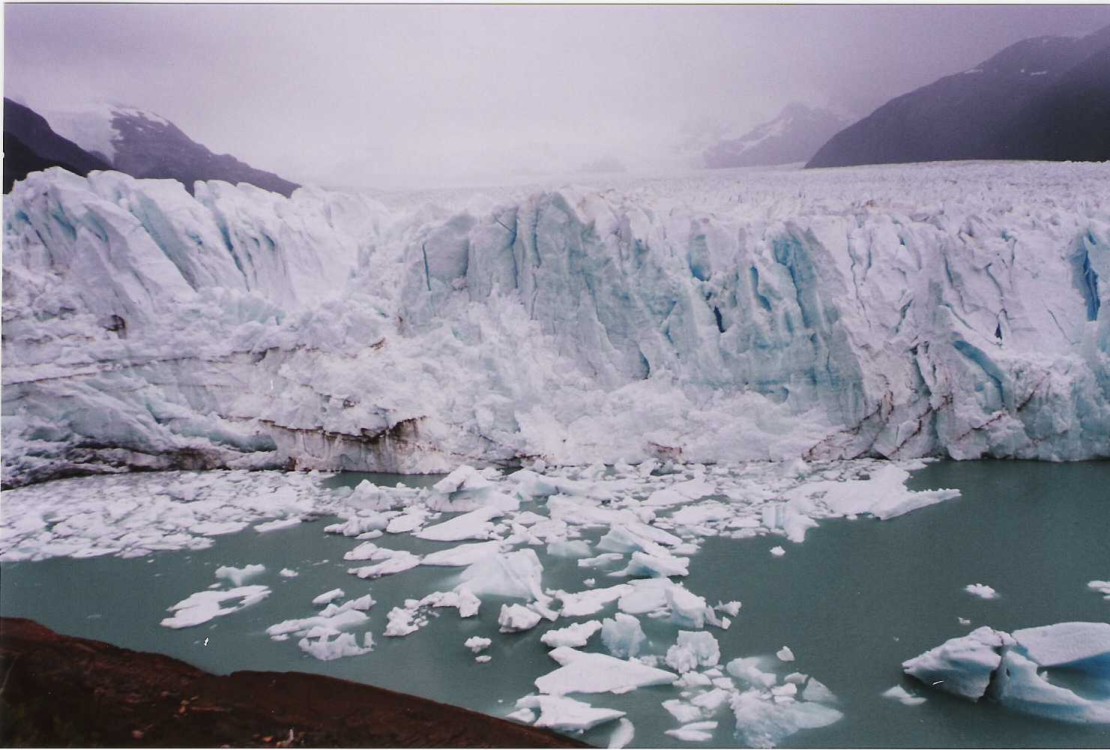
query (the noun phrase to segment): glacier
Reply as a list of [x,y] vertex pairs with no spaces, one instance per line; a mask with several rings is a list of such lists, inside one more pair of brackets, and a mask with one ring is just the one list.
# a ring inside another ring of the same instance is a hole
[[3,338],[3,485],[9,487],[65,476],[142,469],[280,468],[431,473],[469,465],[637,463],[653,459],[695,462],[933,456],[1080,460],[1110,455],[1110,164],[960,163],[806,171],[773,169],[546,189],[370,196],[302,188],[288,198],[244,185],[200,181],[191,196],[180,183],[97,171],[83,179],[57,168],[30,175],[4,201]]

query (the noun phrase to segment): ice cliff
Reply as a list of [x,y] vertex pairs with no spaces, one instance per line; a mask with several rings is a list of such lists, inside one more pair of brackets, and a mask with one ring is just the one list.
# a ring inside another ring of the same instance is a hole
[[511,194],[391,198],[391,207],[362,196],[301,189],[289,197],[219,182],[197,183],[194,198],[175,181],[138,180],[111,171],[80,177],[55,169],[29,175],[4,201],[3,380],[3,481],[7,487],[54,476],[131,468],[284,466],[399,471],[443,471],[463,462],[505,463],[536,457],[553,464],[677,457],[696,461],[934,455],[1075,460],[1110,454],[1110,164],[929,164],[807,172],[770,170]]

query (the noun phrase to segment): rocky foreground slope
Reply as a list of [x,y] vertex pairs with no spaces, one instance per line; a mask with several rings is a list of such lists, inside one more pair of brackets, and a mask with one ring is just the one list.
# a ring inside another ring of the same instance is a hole
[[654,456],[700,461],[933,455],[1071,460],[1110,456],[1110,164],[911,165],[819,172],[779,171],[635,182],[617,190],[566,188],[527,195],[440,196],[440,205],[396,199],[391,209],[365,197],[300,189],[290,197],[220,182],[198,183],[194,197],[172,181],[138,180],[111,171],[79,177],[56,169],[29,176],[4,203],[3,482],[9,486],[61,475],[135,468],[282,467],[440,472],[464,462],[510,463],[533,457],[556,463],[635,461]]

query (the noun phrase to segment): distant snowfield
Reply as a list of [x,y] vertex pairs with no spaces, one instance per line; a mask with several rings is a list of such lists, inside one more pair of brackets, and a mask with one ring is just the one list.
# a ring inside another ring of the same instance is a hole
[[446,472],[462,464],[501,465],[541,460],[552,466],[668,460],[702,462],[950,455],[1072,460],[1110,456],[1110,240],[1110,164],[967,163],[809,171],[753,170],[540,191],[445,192],[369,197],[302,189],[289,199],[252,188],[207,182],[191,198],[179,184],[98,172],[85,180],[57,169],[29,176],[4,202],[3,480],[7,487],[68,474],[146,468],[282,468]]

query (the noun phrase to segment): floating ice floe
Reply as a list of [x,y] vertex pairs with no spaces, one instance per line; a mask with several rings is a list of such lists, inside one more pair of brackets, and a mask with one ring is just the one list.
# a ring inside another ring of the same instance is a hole
[[362,655],[373,651],[373,638],[370,632],[364,633],[362,646],[358,645],[355,635],[348,633],[335,633],[325,628],[314,628],[307,633],[305,637],[298,641],[298,647],[318,660],[329,661],[342,658]]
[[565,647],[576,648],[584,647],[593,635],[602,630],[602,623],[596,620],[592,620],[580,623],[574,623],[563,628],[549,630],[541,636],[541,642],[551,648]]
[[[903,664],[904,671],[927,685],[973,700],[987,697],[1013,710],[1070,722],[1103,724],[1110,723],[1110,623],[1067,622],[1047,626],[1017,630],[1010,634],[982,626],[966,636],[953,639]],[[1068,676],[1080,675],[1082,679],[1073,682]]]
[[535,610],[526,606],[518,604],[502,605],[498,619],[498,624],[502,633],[514,633],[529,630],[535,627],[542,618],[541,614]]
[[[626,713],[613,709],[595,708],[586,703],[563,696],[547,695],[527,696],[517,701],[517,706],[522,709],[537,709],[540,713],[534,722],[535,726],[570,732],[580,732],[610,721],[623,717]],[[523,714],[515,714],[518,719],[523,718]]]
[[624,693],[644,686],[672,684],[678,675],[633,661],[628,661],[601,654],[583,652],[561,646],[548,653],[561,667],[536,679],[535,684],[541,693],[559,695],[570,693],[599,693],[603,692]]
[[926,702],[926,698],[912,694],[899,684],[883,692],[882,697],[897,701],[907,706],[916,706]]
[[494,526],[490,520],[504,514],[501,509],[494,507],[481,507],[441,523],[423,528],[415,532],[412,536],[431,541],[441,541],[446,542],[470,540],[474,539],[483,540],[489,539],[493,533]]
[[344,596],[345,592],[340,588],[336,588],[319,595],[312,600],[312,604],[315,606],[324,606]]
[[[175,614],[170,617],[163,619],[160,624],[164,627],[176,629],[196,626],[207,622],[215,618],[227,615],[262,601],[271,593],[269,587],[258,585],[236,587],[229,590],[208,590],[195,593],[167,609]],[[234,606],[224,607],[224,602],[237,602]]]
[[368,616],[364,613],[376,603],[370,595],[366,595],[340,604],[330,603],[318,614],[305,618],[286,620],[268,627],[266,632],[273,640],[284,640],[293,635],[305,637],[311,632],[338,633],[343,630],[363,625],[368,621]]
[[426,554],[420,559],[420,564],[428,566],[463,567],[469,566],[487,557],[498,554],[501,550],[502,544],[498,541],[488,541],[461,545],[443,550]]
[[298,517],[292,517],[290,518],[280,519],[259,523],[254,526],[255,531],[261,533],[265,533],[287,529],[301,524],[303,520]]
[[217,579],[226,579],[234,586],[242,586],[245,581],[263,574],[266,570],[266,566],[259,564],[249,564],[241,568],[226,566],[221,566],[216,569],[214,574]]
[[492,639],[477,636],[473,636],[464,642],[464,646],[476,654],[488,648],[492,643]]
[[711,740],[718,725],[717,721],[700,721],[687,724],[677,729],[665,730],[665,734],[685,742],[703,742]]
[[1104,599],[1110,601],[1110,581],[1094,580],[1088,583],[1087,586],[1094,591],[1103,595]]
[[988,600],[995,599],[999,597],[998,591],[987,585],[979,583],[971,584],[964,587],[964,591],[971,595],[981,599]]

